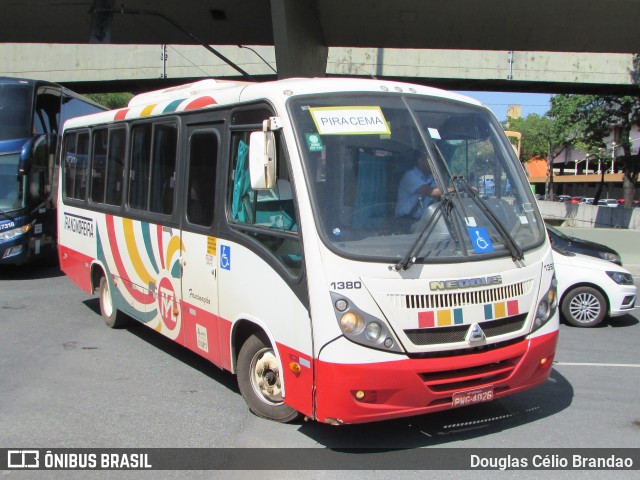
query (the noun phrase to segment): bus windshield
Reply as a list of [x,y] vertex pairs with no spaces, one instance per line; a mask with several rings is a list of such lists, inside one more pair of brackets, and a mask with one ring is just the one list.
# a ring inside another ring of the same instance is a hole
[[299,97],[291,100],[289,106],[301,151],[312,203],[322,238],[334,252],[349,258],[396,262],[405,260],[414,263],[448,262],[505,256],[521,259],[527,250],[542,244],[545,235],[542,221],[533,205],[535,201],[525,176],[499,124],[486,109],[458,101],[416,95],[350,93]]
[[32,97],[33,89],[32,85],[27,84],[5,83],[7,84],[0,83],[0,141],[32,137],[31,126]]
[[18,176],[18,172],[19,154],[8,154],[6,155],[0,155],[0,211],[7,212],[19,209],[24,207],[24,176]]

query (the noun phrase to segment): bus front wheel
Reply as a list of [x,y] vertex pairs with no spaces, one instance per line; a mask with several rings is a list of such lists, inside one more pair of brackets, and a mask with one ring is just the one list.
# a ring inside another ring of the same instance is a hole
[[99,290],[99,294],[101,314],[106,324],[111,328],[123,328],[127,326],[129,322],[129,318],[123,313],[114,307],[108,281],[105,276],[100,277]]
[[275,353],[269,342],[256,335],[251,335],[242,346],[239,353],[237,367],[237,378],[240,391],[251,411],[258,416],[283,423],[291,422],[299,417],[299,413],[284,403],[282,392],[282,378]]

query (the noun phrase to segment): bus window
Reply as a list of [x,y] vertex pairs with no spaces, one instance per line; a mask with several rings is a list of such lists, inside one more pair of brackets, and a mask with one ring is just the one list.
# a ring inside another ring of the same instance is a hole
[[65,90],[62,100],[62,106],[59,114],[60,118],[58,122],[59,125],[63,125],[69,119],[94,113],[105,109],[91,103],[82,97],[74,96]]
[[[299,237],[290,235],[299,231],[292,189],[286,164],[286,157],[283,152],[281,138],[277,137],[278,151],[277,157],[279,160],[276,187],[269,190],[252,190],[249,176],[248,153],[249,132],[237,132],[232,135],[232,174],[229,180],[230,204],[231,221],[239,226],[246,225],[254,228],[246,229],[245,233],[253,237],[270,250],[287,268],[292,274],[297,275],[301,270],[302,252]],[[284,235],[277,232],[289,233]]]
[[89,136],[88,132],[77,133],[70,134],[67,138],[64,153],[65,170],[64,185],[64,194],[68,198],[83,200],[86,198],[87,183],[86,174],[89,150]]
[[193,134],[190,139],[189,162],[189,171],[187,209],[187,218],[190,223],[209,227],[213,221],[214,207],[213,203],[215,188],[218,144],[218,138],[215,132],[209,131],[201,131]]
[[32,100],[32,88],[30,85],[12,84],[0,84],[0,100],[2,104],[0,111],[0,141],[22,138],[27,138],[31,136],[30,127],[30,120]]
[[24,202],[24,195],[23,182],[17,174],[19,162],[19,156],[16,154],[12,155],[0,155],[0,210],[5,211],[11,211],[23,206]]
[[129,197],[129,204],[132,209],[145,210],[147,206],[147,197],[148,189],[150,149],[151,145],[151,124],[143,124],[132,127],[132,137]]
[[107,143],[108,131],[105,127],[105,129],[94,130],[93,143],[93,151],[91,173],[91,193],[90,197],[92,201],[101,203],[104,202],[105,187],[106,165]]
[[149,211],[164,214],[171,214],[173,210],[175,186],[175,174],[177,143],[177,129],[175,125],[155,125],[153,133],[153,149],[151,165],[151,175],[150,200]]
[[105,203],[112,205],[120,205],[122,201],[124,168],[126,137],[126,128],[118,128],[109,130],[108,153],[108,168],[107,173]]
[[61,93],[59,88],[46,86],[38,89],[34,114],[33,127],[33,134],[53,135],[57,136],[58,132],[58,124],[60,113],[60,97]]

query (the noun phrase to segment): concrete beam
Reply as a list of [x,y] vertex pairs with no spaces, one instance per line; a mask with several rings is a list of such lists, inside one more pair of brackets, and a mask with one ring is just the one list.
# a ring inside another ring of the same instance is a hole
[[482,80],[498,80],[502,82],[534,82],[580,84],[633,85],[633,54],[621,54],[486,51],[466,50],[387,49],[369,48],[330,48],[327,74],[342,75],[373,76],[380,78],[391,78],[406,77],[408,81],[413,78],[436,78]]
[[292,77],[325,76],[329,49],[325,44],[317,10],[316,0],[271,0],[272,21],[278,77],[283,78]]
[[[253,46],[249,49],[235,46],[215,46],[215,48],[252,75],[260,77],[273,77],[276,60],[280,76],[304,76],[313,70],[315,76],[335,75],[402,79],[406,81],[428,84],[462,85],[472,83],[478,84],[486,90],[510,90],[509,85],[518,85],[520,91],[533,90],[556,94],[559,90],[543,90],[550,85],[563,86],[563,91],[582,91],[605,87],[608,92],[624,89],[638,91],[633,75],[634,69],[633,54],[481,51],[465,50],[429,50],[358,48],[329,48],[327,60],[322,53],[325,47],[318,47],[315,59],[305,60],[313,48],[303,49],[285,44],[279,55],[273,46]],[[139,45],[0,44],[0,75],[42,79],[63,83],[125,81],[136,80],[140,82],[159,79],[163,69],[159,46]],[[238,72],[200,46],[168,45],[167,73],[169,82],[202,77],[235,77]],[[302,55],[300,66],[295,62],[296,55]],[[289,43],[293,38],[285,35]]]

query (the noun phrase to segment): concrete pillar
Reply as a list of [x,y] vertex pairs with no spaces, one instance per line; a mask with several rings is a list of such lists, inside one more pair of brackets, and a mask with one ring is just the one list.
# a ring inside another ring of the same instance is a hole
[[315,0],[271,0],[271,10],[278,78],[283,78],[299,76],[306,77],[325,77],[328,55],[328,48],[325,43]]
[[112,10],[114,7],[115,0],[94,0],[91,12],[91,19],[89,43],[102,43],[106,44],[111,43],[111,31],[113,16],[113,12],[102,12],[101,9]]

